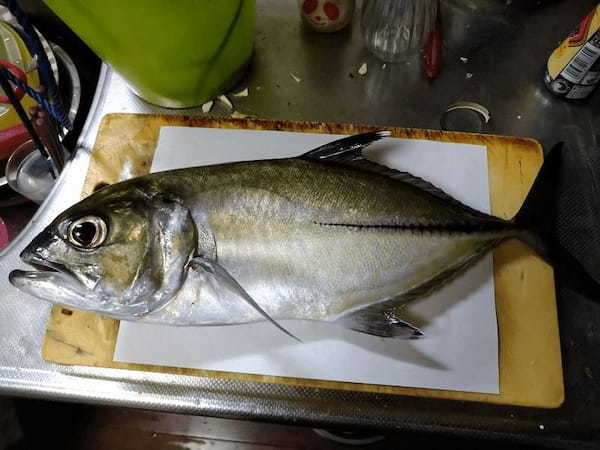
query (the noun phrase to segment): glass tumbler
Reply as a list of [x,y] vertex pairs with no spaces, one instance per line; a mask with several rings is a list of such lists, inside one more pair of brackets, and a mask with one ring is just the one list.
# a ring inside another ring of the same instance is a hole
[[367,48],[379,58],[388,62],[404,62],[421,49],[427,40],[435,25],[438,7],[438,0],[364,0],[361,15],[362,32]]

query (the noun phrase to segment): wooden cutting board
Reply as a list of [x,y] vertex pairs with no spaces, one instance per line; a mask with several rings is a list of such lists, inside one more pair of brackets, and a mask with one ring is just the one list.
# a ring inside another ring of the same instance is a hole
[[[102,316],[60,307],[53,307],[42,352],[47,361],[64,364],[93,366],[228,378],[326,388],[486,402],[550,408],[557,407],[563,402],[564,392],[553,273],[551,268],[519,241],[510,240],[494,251],[495,289],[499,336],[500,395],[312,380],[112,362],[119,321]],[[129,166],[134,177],[148,173],[161,126],[174,126],[274,130],[317,133],[352,134],[380,129],[372,126],[237,119],[215,119],[195,117],[120,114],[111,114],[103,118],[91,157],[91,161],[83,192],[83,198],[102,185],[116,182],[124,166]],[[543,155],[540,144],[532,139],[387,127],[395,137],[421,139],[482,145],[487,147],[492,215],[509,219],[517,212],[542,163]]]

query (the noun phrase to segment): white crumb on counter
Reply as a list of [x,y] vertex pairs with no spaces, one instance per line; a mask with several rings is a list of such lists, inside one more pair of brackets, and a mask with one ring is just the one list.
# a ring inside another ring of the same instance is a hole
[[203,113],[209,113],[211,110],[213,106],[214,102],[212,100],[203,104],[201,108]]
[[231,114],[230,117],[232,118],[236,118],[241,119],[249,117],[248,115],[244,114],[234,110]]
[[222,95],[218,97],[219,100],[226,105],[229,109],[233,109],[233,105],[229,99],[226,95]]
[[249,93],[249,89],[247,88],[243,89],[243,90],[233,94],[234,97],[248,97]]
[[135,176],[132,171],[133,167],[132,161],[130,159],[126,159],[124,163],[119,174],[119,180],[117,181],[124,181],[132,178]]

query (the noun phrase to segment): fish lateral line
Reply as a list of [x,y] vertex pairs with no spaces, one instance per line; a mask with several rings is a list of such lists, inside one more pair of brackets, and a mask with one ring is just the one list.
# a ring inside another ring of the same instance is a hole
[[513,223],[509,222],[475,223],[450,223],[446,224],[440,223],[418,223],[396,224],[360,224],[327,222],[321,222],[315,221],[312,223],[319,226],[330,227],[350,228],[361,229],[383,229],[403,231],[412,231],[448,233],[490,232],[497,232],[511,230],[518,231],[518,228]]

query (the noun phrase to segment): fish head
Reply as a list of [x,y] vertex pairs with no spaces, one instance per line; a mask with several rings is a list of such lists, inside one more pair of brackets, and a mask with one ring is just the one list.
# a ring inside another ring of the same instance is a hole
[[63,305],[125,319],[142,316],[158,309],[176,294],[185,279],[186,267],[196,248],[195,227],[189,211],[176,196],[157,192],[153,186],[124,182],[103,189],[63,212],[21,252],[23,262],[45,269],[32,271],[14,270],[9,276],[11,283],[18,288],[36,297]]

